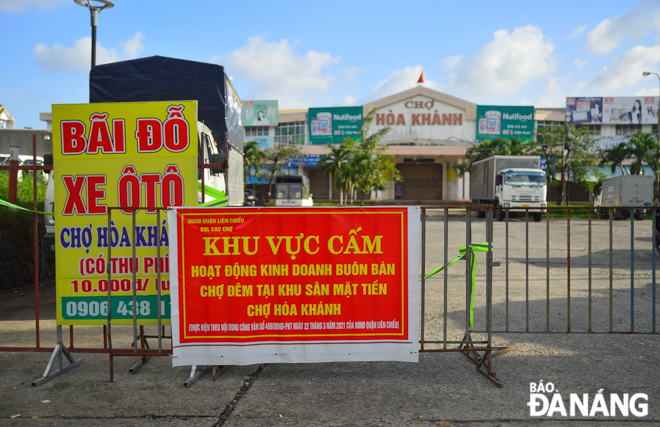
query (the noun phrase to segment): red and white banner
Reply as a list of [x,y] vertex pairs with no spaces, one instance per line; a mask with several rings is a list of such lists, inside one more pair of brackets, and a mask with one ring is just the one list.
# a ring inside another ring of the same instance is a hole
[[341,208],[316,208],[178,208],[169,212],[173,348],[173,365],[233,365],[263,363],[293,363],[339,361],[418,361],[419,291],[419,207]]

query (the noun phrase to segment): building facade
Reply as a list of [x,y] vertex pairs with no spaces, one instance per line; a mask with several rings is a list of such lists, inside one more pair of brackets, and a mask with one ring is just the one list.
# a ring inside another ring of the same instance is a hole
[[[372,201],[415,201],[447,203],[469,201],[470,174],[460,177],[456,173],[457,165],[465,161],[467,150],[483,137],[481,126],[488,123],[478,123],[478,105],[422,86],[413,88],[372,102],[361,107],[362,115],[357,125],[333,127],[328,122],[344,119],[345,113],[334,117],[323,109],[297,110],[279,110],[279,122],[273,126],[246,126],[246,140],[258,140],[265,146],[294,145],[300,147],[304,157],[285,165],[284,174],[304,174],[310,179],[311,192],[317,201],[339,199],[339,191],[333,187],[332,177],[321,173],[316,161],[328,152],[328,144],[318,142],[332,139],[335,143],[347,136],[353,136],[365,115],[375,109],[375,117],[368,131],[370,135],[388,126],[392,129],[380,143],[386,147],[403,179],[401,183],[389,182],[386,190],[369,195]],[[641,131],[657,134],[657,100],[651,96],[645,103],[656,107],[644,109],[644,120],[637,123],[626,123],[612,119],[596,123],[575,121],[581,115],[568,108],[532,108],[524,116],[529,117],[533,109],[533,134],[545,129],[570,124],[586,128],[599,142],[600,148],[607,148],[622,141],[634,132]],[[603,98],[603,119],[622,110],[618,103],[624,103],[628,98]],[[506,138],[516,136],[516,130],[502,131],[501,136]],[[612,99],[619,109],[607,108],[607,99]],[[527,129],[524,133],[529,133],[530,126],[523,124],[514,127]],[[576,98],[578,108],[582,99],[594,100],[598,98]],[[503,111],[517,107],[500,107]],[[343,107],[333,107],[343,113]],[[351,127],[351,132],[341,130]],[[326,111],[336,111],[329,107]],[[324,140],[317,135],[325,135]],[[314,117],[308,117],[310,111]]]

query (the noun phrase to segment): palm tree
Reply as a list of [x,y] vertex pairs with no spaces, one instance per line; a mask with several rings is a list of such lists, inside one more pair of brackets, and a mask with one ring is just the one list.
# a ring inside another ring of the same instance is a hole
[[619,167],[622,175],[625,175],[625,171],[622,164],[627,159],[628,155],[628,146],[626,142],[622,142],[617,145],[611,147],[607,149],[602,152],[601,161],[601,165],[611,165],[611,172],[614,174],[617,167]]
[[324,156],[321,161],[321,172],[325,174],[331,174],[333,181],[340,190],[340,205],[343,205],[343,191],[345,187],[347,179],[346,172],[347,167],[350,157],[350,151],[345,147],[339,144],[339,146],[330,146],[330,153],[325,155]]
[[618,165],[620,167],[623,175],[624,170],[622,164],[626,160],[632,160],[630,171],[630,175],[636,175],[643,171],[643,164],[649,165],[654,172],[655,177],[654,188],[654,195],[657,195],[660,167],[660,147],[657,140],[653,135],[643,132],[636,132],[627,140],[622,142],[617,145],[603,151],[601,164],[611,164],[613,173]]
[[244,183],[247,182],[247,178],[251,169],[254,169],[255,176],[259,174],[261,166],[266,157],[266,153],[260,149],[260,143],[256,141],[249,141],[244,144],[244,153],[243,157],[244,163]]
[[658,142],[655,137],[648,133],[643,132],[635,132],[627,141],[629,157],[633,160],[631,167],[631,175],[638,175],[642,169],[643,163],[648,164],[656,173],[658,170]]
[[649,165],[654,172],[655,179],[654,182],[654,195],[657,199],[659,184],[660,161],[659,163],[660,148],[658,141],[653,135],[643,132],[635,132],[627,142],[630,156],[633,160],[631,167],[631,174],[639,174],[642,169],[643,162]]

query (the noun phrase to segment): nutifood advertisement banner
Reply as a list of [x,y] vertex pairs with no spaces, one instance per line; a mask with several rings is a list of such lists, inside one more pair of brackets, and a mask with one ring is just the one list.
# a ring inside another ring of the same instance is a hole
[[[160,102],[53,105],[53,132],[56,246],[57,324],[106,324],[109,309],[114,324],[132,324],[134,308],[140,324],[157,323],[157,286],[162,287],[161,308],[163,323],[169,323],[169,239],[165,212],[161,211],[159,224],[155,207],[197,206],[197,101]],[[134,228],[131,209],[112,210],[110,228],[108,222],[109,207],[138,208]],[[136,275],[137,305],[133,307],[133,280]],[[112,293],[110,308],[107,299],[108,286]],[[161,260],[156,259],[159,241]],[[108,245],[111,245],[111,259],[108,259]],[[111,283],[107,282],[111,270]],[[159,270],[161,282],[157,282]]]
[[220,209],[186,208],[169,211],[171,251],[173,366],[387,360],[416,362],[418,357],[419,295],[419,207],[345,208],[325,208],[264,208]]
[[498,137],[502,137],[506,139],[517,138],[523,141],[531,141],[534,137],[534,107],[530,106],[477,106],[477,141],[490,140]]
[[356,107],[338,107],[312,108],[308,109],[309,137],[310,144],[328,144],[332,143],[339,144],[346,138],[351,138],[356,141],[361,141],[360,131],[362,126],[363,118],[363,108],[360,106]]

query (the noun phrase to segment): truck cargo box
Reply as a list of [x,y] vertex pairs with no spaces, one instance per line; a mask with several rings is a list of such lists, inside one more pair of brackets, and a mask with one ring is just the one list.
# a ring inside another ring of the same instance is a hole
[[231,147],[243,154],[244,131],[242,124],[242,105],[226,75],[224,68],[219,65],[158,56],[144,58],[124,61],[95,66],[90,72],[90,103],[187,100],[198,100],[198,120],[204,123],[211,130],[220,150],[224,150],[225,131]]

